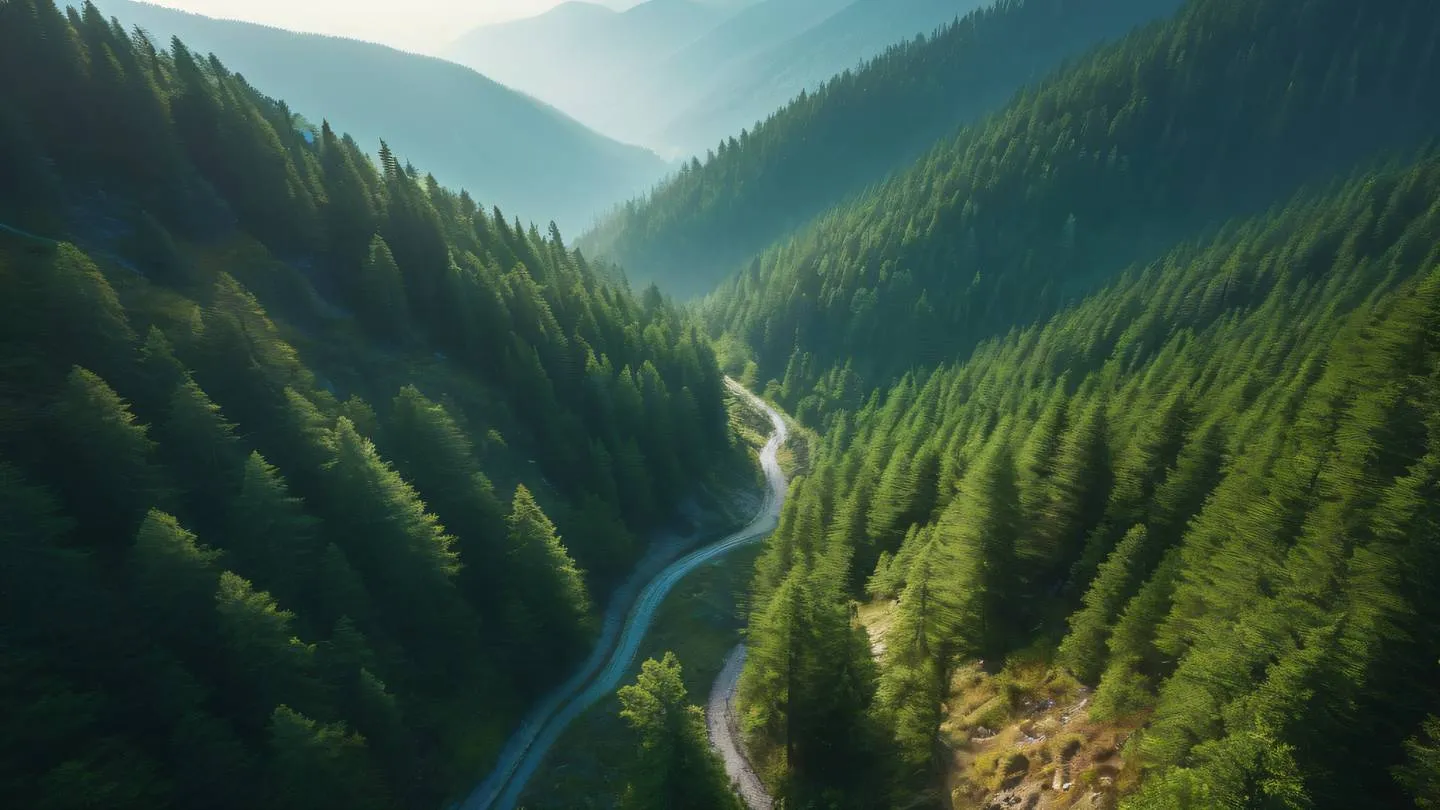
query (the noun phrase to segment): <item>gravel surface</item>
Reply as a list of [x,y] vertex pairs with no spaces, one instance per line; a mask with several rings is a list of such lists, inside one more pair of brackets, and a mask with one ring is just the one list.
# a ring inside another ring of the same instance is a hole
[[706,722],[711,745],[723,759],[727,774],[750,810],[772,810],[774,803],[752,766],[745,752],[734,701],[746,657],[746,646],[741,644],[735,647],[727,657],[724,666],[713,685],[706,708]]

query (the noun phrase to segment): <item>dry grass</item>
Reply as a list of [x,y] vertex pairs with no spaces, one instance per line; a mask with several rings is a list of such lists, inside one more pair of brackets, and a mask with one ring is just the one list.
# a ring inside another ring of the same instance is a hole
[[1121,752],[1124,741],[1139,723],[1139,717],[1108,725],[1091,721],[1088,710],[1089,690],[1042,659],[1011,660],[998,674],[988,675],[978,662],[963,666],[954,673],[940,732],[953,753],[946,784],[953,808],[1023,808],[1034,810],[1113,809],[1127,778]]

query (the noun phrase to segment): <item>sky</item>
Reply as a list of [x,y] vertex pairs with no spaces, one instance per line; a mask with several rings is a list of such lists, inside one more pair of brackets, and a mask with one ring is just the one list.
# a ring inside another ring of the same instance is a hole
[[[297,31],[337,35],[377,42],[420,53],[433,53],[474,26],[536,15],[558,4],[563,0],[144,0],[157,4],[209,16],[260,23]],[[618,8],[634,5],[636,0],[591,0]]]

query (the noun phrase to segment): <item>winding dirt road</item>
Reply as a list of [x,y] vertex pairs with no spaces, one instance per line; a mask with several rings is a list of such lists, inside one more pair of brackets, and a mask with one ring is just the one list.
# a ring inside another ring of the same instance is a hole
[[723,759],[727,774],[750,810],[772,810],[774,803],[752,766],[744,750],[734,701],[740,677],[746,658],[746,646],[742,643],[734,648],[727,657],[723,668],[715,680],[706,707],[706,724],[711,745]]
[[701,565],[763,538],[776,527],[786,491],[786,482],[776,457],[789,432],[778,412],[728,377],[725,384],[767,414],[774,429],[759,458],[767,483],[764,500],[756,516],[746,526],[715,543],[695,551],[668,565],[646,584],[636,600],[630,598],[638,581],[618,592],[604,618],[601,635],[592,654],[571,677],[532,711],[502,750],[494,771],[457,806],[461,810],[513,810],[527,783],[566,727],[589,707],[615,690],[630,666],[660,604],[675,584]]

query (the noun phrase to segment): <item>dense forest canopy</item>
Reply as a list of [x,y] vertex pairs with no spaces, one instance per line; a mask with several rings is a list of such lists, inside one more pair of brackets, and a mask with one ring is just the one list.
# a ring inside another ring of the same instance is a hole
[[1064,0],[1005,0],[973,12],[927,36],[900,42],[856,69],[843,72],[811,92],[804,92],[760,123],[724,139],[701,160],[693,159],[648,195],[616,208],[578,241],[583,251],[621,263],[633,280],[653,281],[681,299],[705,294],[773,242],[800,227],[820,213],[915,160],[959,124],[986,114],[1069,57],[1178,6],[1178,0],[1105,0],[1081,4]]
[[1179,238],[1235,215],[1262,211],[1304,184],[1325,184],[1382,148],[1411,148],[1440,130],[1440,48],[1440,8],[1427,0],[1356,4],[1343,0],[1192,0],[1173,18],[1099,50],[1023,93],[1005,109],[940,144],[905,173],[829,213],[801,234],[771,247],[705,303],[712,329],[732,335],[757,364],[758,380],[780,380],[779,399],[808,421],[832,399],[852,408],[872,386],[891,384],[911,368],[931,367],[966,353],[980,341],[1057,310],[1130,261],[1152,257]]
[[[441,807],[474,785],[510,734],[595,643],[602,604],[682,506],[746,464],[758,427],[725,412],[722,361],[803,423],[785,463],[798,471],[741,604],[748,654],[733,703],[750,763],[786,808],[967,807],[1308,810],[1440,806],[1440,256],[1440,6],[1430,0],[1197,0],[1022,87],[1082,48],[1174,7],[1168,0],[1009,0],[839,76],[611,218],[585,241],[620,268],[420,172],[384,140],[369,144],[304,118],[215,56],[53,0],[0,2],[0,732],[0,788],[14,806],[44,808]],[[696,668],[659,652],[619,692],[614,725],[633,756],[585,800],[597,808],[737,808],[693,696]],[[635,295],[623,274],[694,280],[754,257],[694,311],[676,307],[654,284]]]
[[379,165],[325,122],[313,128],[213,57],[202,57],[175,39],[163,47],[86,7],[64,13],[48,0],[15,0],[0,6],[0,514],[0,679],[6,728],[0,777],[10,804],[28,807],[432,807],[477,776],[530,701],[560,677],[591,643],[597,604],[643,550],[642,538],[733,455],[716,359],[697,330],[653,289],[638,298],[591,267],[552,227],[543,232],[442,187],[379,143]]
[[[1433,152],[1412,166],[1363,176],[1330,195],[1298,199],[1269,216],[1228,226],[1211,241],[1182,246],[1044,322],[983,343],[966,361],[907,378],[853,413],[838,413],[811,472],[799,481],[757,568],[748,666],[742,686],[752,744],[783,794],[802,806],[844,795],[843,806],[911,806],[949,766],[941,739],[994,733],[941,727],[958,671],[966,662],[1036,656],[1093,689],[1092,722],[1143,725],[1123,748],[1133,787],[1121,807],[1398,807],[1435,798],[1435,714],[1440,711],[1440,602],[1430,584],[1440,557],[1440,165]],[[897,603],[877,664],[848,614],[849,600],[864,594]]]

